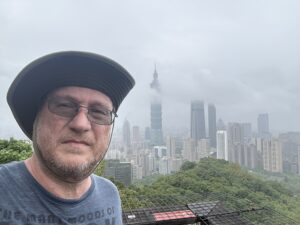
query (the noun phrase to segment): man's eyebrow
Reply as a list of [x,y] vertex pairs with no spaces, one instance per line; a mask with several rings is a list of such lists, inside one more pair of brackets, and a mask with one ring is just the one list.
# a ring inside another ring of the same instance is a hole
[[[113,107],[111,106],[109,106],[99,101],[95,100],[94,100],[89,103],[88,107],[101,107],[107,110],[113,111]],[[51,98],[59,98],[69,100],[73,102],[78,104],[82,104],[79,100],[74,97],[70,95],[58,96],[60,95],[54,95],[52,96],[48,96]]]
[[96,102],[98,101],[94,102],[91,102],[89,105],[89,107],[100,107],[105,110],[112,111],[114,110],[112,106],[108,106],[100,102]]
[[47,98],[54,99],[52,98],[57,98],[61,99],[68,100],[72,101],[76,103],[80,103],[77,99],[69,95],[59,96],[61,95],[51,95]]

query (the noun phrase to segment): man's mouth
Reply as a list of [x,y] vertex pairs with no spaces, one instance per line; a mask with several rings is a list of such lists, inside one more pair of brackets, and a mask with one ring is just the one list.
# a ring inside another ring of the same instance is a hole
[[63,141],[64,144],[73,144],[84,145],[89,146],[90,144],[89,143],[85,141],[79,140],[70,139],[70,140]]

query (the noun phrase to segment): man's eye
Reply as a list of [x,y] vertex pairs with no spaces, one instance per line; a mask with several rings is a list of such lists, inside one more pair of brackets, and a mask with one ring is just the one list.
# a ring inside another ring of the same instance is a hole
[[92,108],[91,107],[90,111],[92,114],[99,115],[108,115],[109,114],[108,111],[102,109]]
[[70,102],[57,102],[56,105],[57,108],[76,108],[76,105],[74,103]]

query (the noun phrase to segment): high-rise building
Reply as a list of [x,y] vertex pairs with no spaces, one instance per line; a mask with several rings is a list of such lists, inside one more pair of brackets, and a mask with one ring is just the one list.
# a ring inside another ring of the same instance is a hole
[[299,154],[300,154],[299,150],[300,142],[300,132],[286,132],[288,133],[283,133],[279,134],[279,139],[282,143],[282,147],[283,167],[283,172],[290,173],[299,174],[300,172],[300,162],[299,158],[300,158]]
[[143,164],[142,162],[143,168],[143,176],[147,176],[151,175],[155,173],[157,173],[157,168],[156,164],[157,164],[155,155],[151,153],[147,153],[149,154],[144,154],[143,157]]
[[162,122],[162,108],[160,90],[160,85],[158,81],[158,74],[155,67],[155,70],[153,76],[153,80],[151,84],[150,85],[151,89],[153,90],[151,98],[151,129],[150,133],[151,139],[151,145],[162,145],[163,143]]
[[249,143],[251,141],[252,135],[252,128],[251,123],[242,123],[242,128],[244,141],[245,143]]
[[255,145],[257,153],[256,164],[256,168],[263,169],[263,161],[262,157],[263,151],[263,139],[258,137],[257,137],[253,139],[253,144]]
[[242,124],[238,123],[229,123],[228,126],[227,132],[228,130],[228,136],[229,142],[234,143],[243,143],[243,128]]
[[227,161],[229,160],[228,155],[228,144],[227,131],[225,130],[218,130],[217,133],[217,159],[223,159]]
[[130,127],[130,124],[128,120],[126,118],[123,124],[123,142],[126,147],[130,147],[131,143]]
[[150,127],[146,127],[145,130],[144,138],[146,141],[150,141],[151,139],[151,131]]
[[257,150],[256,145],[253,143],[249,143],[247,146],[245,153],[245,166],[251,169],[260,168],[260,166],[259,164],[261,160],[260,157],[261,156]]
[[174,137],[168,136],[166,139],[167,152],[167,156],[169,157],[173,157],[174,158],[176,154],[176,139]]
[[241,161],[243,148],[244,139],[243,134],[243,128],[241,123],[235,123],[237,122],[233,123],[229,123],[227,128],[228,140],[228,151],[229,161],[231,162],[238,163]]
[[159,169],[158,167],[159,174],[165,175],[168,174],[172,173],[171,172],[171,168],[172,170],[171,166],[172,166],[171,162],[171,158],[169,158],[165,156],[163,157],[159,160]]
[[140,133],[140,129],[139,126],[133,126],[132,129],[132,141],[131,139],[132,153],[135,155],[137,155],[138,150],[142,147],[142,142]]
[[183,140],[182,137],[167,136],[166,139],[166,143],[167,149],[168,151],[167,156],[173,158],[181,157],[182,155],[183,144]]
[[283,172],[288,173],[298,174],[298,169],[299,171],[298,164],[298,151],[299,145],[295,143],[286,141],[282,142],[282,149],[283,167]]
[[140,131],[140,130],[139,126],[133,126],[132,129],[132,142],[135,143],[139,143],[141,142]]
[[197,141],[198,140],[205,138],[206,138],[205,123],[205,118],[204,105],[203,101],[192,101],[191,106],[191,138]]
[[152,102],[151,105],[151,134],[150,132],[151,140],[151,144],[154,145],[162,145],[163,143],[162,124],[162,110],[161,103],[159,102]]
[[196,152],[196,159],[197,161],[203,158],[205,158],[209,156],[210,154],[210,140],[208,139],[199,139],[201,140],[197,141]]
[[133,175],[131,163],[123,162],[113,159],[115,160],[107,160],[105,164],[104,172],[104,176],[109,177],[113,177],[117,180],[121,182],[125,185],[127,186],[131,184]]
[[182,155],[184,160],[192,161],[196,161],[196,141],[194,139],[188,138],[183,141],[183,148]]
[[257,120],[258,136],[265,139],[270,139],[271,135],[270,136],[269,125],[269,118],[267,113],[263,113],[265,114],[259,114]]
[[211,147],[216,148],[216,135],[217,131],[216,122],[216,109],[214,105],[213,104],[209,104],[208,107],[208,129],[210,144]]
[[283,168],[282,151],[282,143],[277,139],[273,138],[270,140],[263,140],[263,152],[262,150],[263,166],[264,170],[272,172],[283,172]]
[[220,117],[217,122],[217,130],[226,130],[226,126],[224,122]]
[[139,165],[132,165],[133,176],[133,180],[138,180],[143,178],[143,167]]
[[152,151],[152,152],[155,156],[157,158],[161,158],[165,156],[167,156],[167,147],[165,146],[153,146]]

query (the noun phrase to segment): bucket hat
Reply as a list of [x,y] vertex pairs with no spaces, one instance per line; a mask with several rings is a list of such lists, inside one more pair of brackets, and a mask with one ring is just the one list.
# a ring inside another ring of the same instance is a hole
[[37,59],[30,63],[20,72],[12,83],[7,94],[7,101],[17,122],[27,137],[32,138],[33,124],[43,98],[49,93],[58,88],[66,86],[73,86],[84,87],[100,91],[106,95],[111,99],[115,112],[117,111],[121,103],[135,84],[134,78],[118,63],[104,56],[88,52],[74,51],[64,51],[50,54]]

